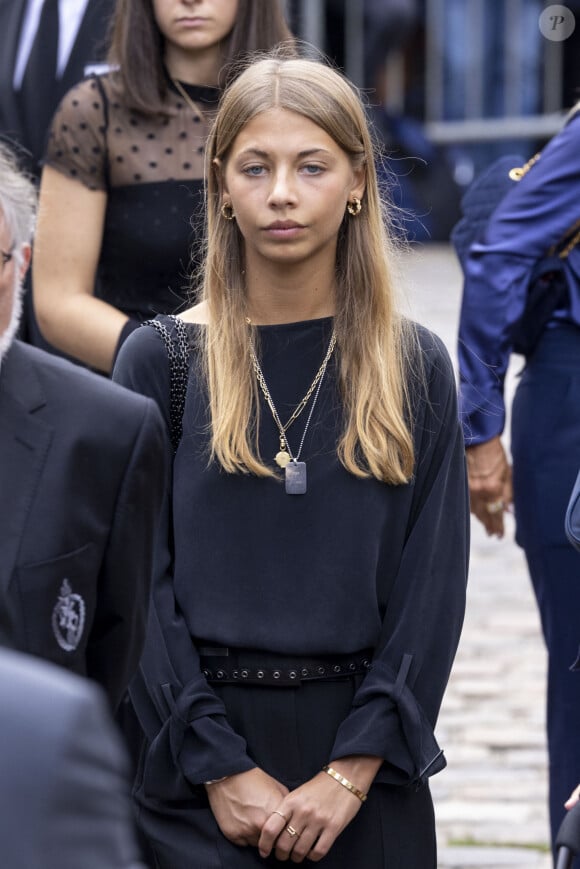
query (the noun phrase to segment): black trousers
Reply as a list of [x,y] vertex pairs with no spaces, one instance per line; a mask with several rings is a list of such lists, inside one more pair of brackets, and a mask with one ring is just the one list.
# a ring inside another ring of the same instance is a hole
[[[297,687],[270,687],[258,685],[213,685],[225,704],[232,727],[246,739],[249,754],[260,767],[292,789],[312,777],[331,759],[330,753],[338,726],[348,713],[354,692],[362,676],[303,683]],[[374,784],[366,801],[353,821],[342,833],[327,856],[318,864],[330,869],[433,869],[437,866],[433,807],[428,785],[419,788]],[[254,847],[241,848],[230,843],[221,833],[209,807],[204,788],[200,786],[199,793],[190,801],[171,805],[141,799],[138,808],[139,822],[151,845],[158,869],[255,869],[282,865],[273,857],[262,859]]]
[[563,803],[580,780],[580,673],[569,670],[576,657],[580,638],[580,556],[567,541],[564,531],[565,510],[580,464],[580,329],[570,326],[546,330],[534,354],[528,361],[515,395],[512,417],[512,445],[517,541],[524,549],[541,619],[543,634],[548,652],[547,721],[551,829],[553,839],[565,814]]

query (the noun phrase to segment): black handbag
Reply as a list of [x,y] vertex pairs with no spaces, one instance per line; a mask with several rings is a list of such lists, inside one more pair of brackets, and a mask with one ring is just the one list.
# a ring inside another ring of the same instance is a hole
[[580,552],[580,473],[579,473],[572,490],[565,516],[565,533],[570,543]]

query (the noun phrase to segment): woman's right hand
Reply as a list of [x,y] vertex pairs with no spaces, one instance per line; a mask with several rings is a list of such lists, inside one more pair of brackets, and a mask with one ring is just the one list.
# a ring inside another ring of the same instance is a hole
[[511,468],[499,436],[480,444],[468,447],[466,451],[470,498],[470,510],[481,521],[489,535],[503,537],[504,531],[504,512],[510,509],[513,501]]
[[210,806],[221,831],[230,841],[239,846],[257,846],[264,823],[288,793],[288,789],[282,784],[257,767],[248,771],[229,776],[223,780],[206,786]]

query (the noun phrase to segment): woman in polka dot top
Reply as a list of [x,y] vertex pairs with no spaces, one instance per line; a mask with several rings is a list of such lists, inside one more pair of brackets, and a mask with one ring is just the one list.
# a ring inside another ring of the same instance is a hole
[[124,339],[139,323],[160,313],[174,313],[192,302],[188,299],[189,275],[197,263],[203,234],[202,197],[205,143],[218,101],[225,68],[230,61],[252,50],[266,49],[291,37],[278,0],[118,0],[112,24],[111,71],[85,79],[65,96],[53,119],[42,176],[33,270],[34,306],[42,334],[56,349],[107,374]]

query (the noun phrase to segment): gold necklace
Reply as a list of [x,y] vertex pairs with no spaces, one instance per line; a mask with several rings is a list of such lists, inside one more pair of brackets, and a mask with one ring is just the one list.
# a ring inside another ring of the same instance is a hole
[[173,78],[171,80],[174,86],[179,93],[194,113],[194,115],[200,122],[203,118],[201,113],[194,102],[179,81]]
[[[286,432],[300,415],[308,403],[311,396],[325,372],[326,367],[336,344],[336,335],[333,331],[327,354],[307,391],[285,424],[279,423],[280,441],[280,449],[275,458],[276,463],[284,469],[290,461],[291,457],[287,444]],[[252,341],[250,339],[250,356],[258,382],[271,410],[273,403],[262,371],[255,353]],[[247,317],[245,319],[248,325],[252,324],[251,318]],[[276,421],[277,414],[273,417]]]
[[[306,490],[306,464],[299,461],[305,439],[318,397],[327,366],[336,345],[336,335],[333,331],[326,355],[308,391],[284,427],[275,406],[251,341],[250,342],[250,356],[259,385],[278,429],[280,441],[280,450],[275,457],[276,463],[285,470],[286,488],[287,494],[304,494]],[[314,397],[308,417],[296,455],[292,454],[286,435],[286,431],[303,410],[314,390]]]

